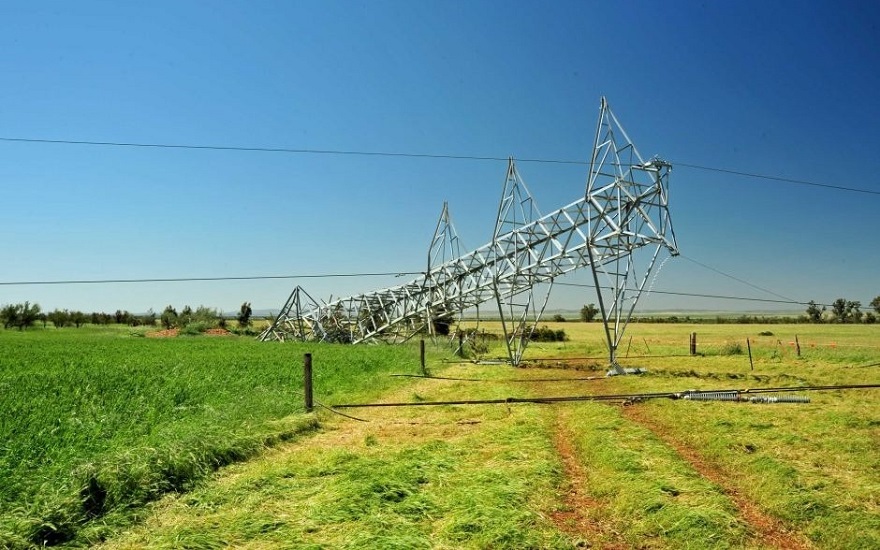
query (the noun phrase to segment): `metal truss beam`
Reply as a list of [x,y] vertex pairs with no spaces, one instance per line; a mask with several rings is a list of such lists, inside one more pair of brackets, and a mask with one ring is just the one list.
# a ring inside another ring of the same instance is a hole
[[[644,162],[609,108],[603,96],[585,196],[541,217],[511,159],[492,241],[464,255],[457,253],[458,242],[445,203],[429,252],[428,270],[421,276],[402,285],[336,300],[306,311],[287,302],[274,323],[259,337],[263,340],[285,339],[290,326],[301,322],[312,328],[297,333],[310,334],[313,339],[359,343],[379,337],[387,341],[403,341],[418,333],[435,331],[438,321],[447,322],[466,310],[494,300],[503,318],[511,362],[518,365],[527,339],[523,337],[527,311],[538,312],[533,289],[568,273],[589,267],[596,282],[612,366],[616,367],[616,348],[661,248],[678,254],[668,212],[668,177],[672,165],[657,158]],[[646,250],[650,259],[642,274],[636,273],[636,255]],[[613,292],[605,299],[599,283],[600,274],[610,280]],[[518,297],[520,312],[510,309]]]

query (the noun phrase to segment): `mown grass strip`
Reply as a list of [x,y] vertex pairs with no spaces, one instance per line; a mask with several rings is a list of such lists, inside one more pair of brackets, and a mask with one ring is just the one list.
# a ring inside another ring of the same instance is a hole
[[[420,412],[379,411],[369,416],[369,424],[328,417],[323,432],[306,441],[285,445],[251,462],[229,468],[213,484],[200,487],[185,497],[167,500],[157,514],[127,536],[109,543],[108,548],[162,547],[229,544],[233,546],[319,548],[571,548],[571,540],[555,528],[546,513],[556,500],[561,468],[552,446],[548,419],[540,408],[472,407],[449,406]],[[493,386],[463,388],[456,382],[421,383],[394,396],[413,398],[471,391],[490,398],[507,390]],[[254,524],[272,526],[267,532],[254,529]]]
[[[728,481],[727,489],[735,492],[780,525],[779,530],[798,534],[818,547],[868,548],[880,546],[880,515],[878,511],[880,456],[877,452],[880,430],[877,410],[878,389],[811,392],[811,403],[806,405],[761,405],[711,402],[693,403],[656,401],[637,405],[652,431],[697,455]],[[857,384],[875,381],[865,377],[865,370],[830,363],[818,364],[790,359],[779,362],[766,360],[756,364],[756,371],[742,377],[752,387],[807,384]],[[616,381],[621,387],[660,391],[685,384],[695,388],[714,387],[719,377],[739,375],[714,361],[691,361],[689,368],[656,362],[647,376]]]

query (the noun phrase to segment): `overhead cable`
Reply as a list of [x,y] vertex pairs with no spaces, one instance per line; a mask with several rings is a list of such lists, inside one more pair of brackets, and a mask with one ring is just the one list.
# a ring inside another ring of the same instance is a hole
[[[378,151],[268,147],[207,145],[101,141],[8,137],[0,137],[0,141],[36,144],[50,144],[140,148],[251,152],[298,154],[387,157],[483,161],[507,161],[509,157],[478,155],[467,155]],[[880,195],[880,191],[811,181],[723,168],[679,162],[675,162],[674,166],[706,171],[711,171],[733,175],[852,192],[875,195]],[[590,166],[588,161],[539,158],[518,158],[517,162]]]
[[388,276],[418,275],[423,272],[372,272],[368,273],[336,273],[314,274],[284,275],[254,276],[198,277],[163,278],[114,279],[74,280],[15,281],[0,282],[0,286],[50,285],[100,284],[133,283],[195,282],[264,280],[277,279],[334,278]]
[[[644,290],[643,292],[647,294],[657,294],[703,298],[720,299],[746,301],[781,304],[800,305],[809,305],[809,302],[804,302],[792,300],[784,300],[746,297],[698,293],[691,293],[670,291],[654,290]],[[555,282],[554,285],[591,288],[595,288],[593,284]],[[830,307],[830,304],[815,304],[819,306],[824,305]],[[610,287],[604,287],[602,288],[610,289]]]
[[744,280],[715,268],[714,268],[682,254],[679,254],[680,257],[704,268],[743,284],[755,289],[794,303],[801,303],[792,299]]
[[710,167],[678,162],[675,166],[723,173],[740,176],[763,179],[795,184],[831,189],[862,193],[867,194],[880,195],[880,191],[829,184],[814,182],[806,180],[796,179],[770,175],[753,173],[716,167]]
[[[0,281],[0,286],[78,285],[168,283],[187,282],[211,282],[234,281],[273,280],[364,277],[422,275],[424,272],[376,272],[374,273],[337,273],[286,275],[213,277],[144,278],[134,279],[59,280],[27,281]],[[703,298],[708,298],[794,305],[807,305],[810,303],[793,300],[782,300],[710,294],[655,290],[645,290],[644,293]],[[557,282],[554,285],[587,288],[596,288],[593,284]],[[819,303],[815,305],[831,307],[831,304],[824,304]],[[610,289],[610,287],[600,287],[604,289]]]

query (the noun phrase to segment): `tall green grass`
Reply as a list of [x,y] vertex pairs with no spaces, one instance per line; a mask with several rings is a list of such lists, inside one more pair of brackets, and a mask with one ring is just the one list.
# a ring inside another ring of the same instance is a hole
[[252,456],[263,448],[316,427],[313,417],[304,414],[302,391],[302,357],[307,351],[314,354],[316,399],[359,398],[386,390],[398,382],[384,374],[418,369],[418,351],[410,346],[361,346],[354,355],[349,347],[313,344],[283,344],[259,343],[247,338],[186,338],[154,339],[136,338],[120,330],[73,329],[60,331],[0,331],[0,547],[26,547],[34,545],[93,542],[104,537],[114,524],[131,518],[140,506],[167,492],[185,490],[222,465]]

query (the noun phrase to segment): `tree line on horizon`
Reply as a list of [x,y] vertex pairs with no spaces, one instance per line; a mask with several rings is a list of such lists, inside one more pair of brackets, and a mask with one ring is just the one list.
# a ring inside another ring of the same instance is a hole
[[[45,329],[50,322],[56,328],[72,327],[79,328],[86,324],[97,325],[119,324],[134,327],[142,326],[153,327],[158,324],[166,329],[192,327],[203,330],[215,326],[227,329],[227,319],[218,309],[200,306],[194,310],[188,304],[179,312],[169,304],[159,316],[151,308],[143,315],[137,315],[125,310],[117,310],[112,314],[101,312],[86,313],[78,310],[58,309],[48,313],[43,312],[39,304],[27,301],[23,303],[3,305],[0,309],[0,319],[4,329],[15,328],[23,330],[41,322]],[[252,310],[250,302],[243,302],[236,317],[239,328],[248,328],[251,323]]]
[[[876,323],[880,314],[880,296],[876,296],[869,304],[873,311],[862,312],[862,302],[838,298],[832,303],[829,311],[827,306],[820,306],[813,300],[808,302],[805,314],[795,318],[788,316],[756,316],[745,315],[729,318],[717,317],[713,322],[720,323],[767,323],[771,322],[792,323],[837,323],[856,324],[860,323],[871,324]],[[633,319],[640,322],[676,323],[680,322],[689,323],[698,321],[688,316],[683,317],[673,316],[667,317],[641,317]],[[599,312],[594,303],[590,303],[582,307],[579,312],[579,319],[583,322],[590,322],[594,320]],[[563,316],[558,314],[553,317],[553,321],[562,322],[568,320]]]
[[[42,312],[39,304],[26,301],[22,303],[4,305],[0,310],[0,321],[5,329],[14,328],[21,330],[31,327],[40,321],[45,329],[51,322],[55,328],[74,327],[79,328],[86,324],[98,325],[121,324],[133,327],[144,326],[156,326],[157,322],[165,329],[186,328],[199,332],[215,326],[227,329],[227,319],[218,309],[200,306],[194,310],[187,304],[179,313],[172,305],[167,305],[161,314],[156,314],[152,308],[142,315],[136,315],[124,310],[118,310],[114,313],[73,311],[56,309],[48,313]],[[880,317],[880,296],[876,296],[869,304],[873,311],[862,312],[862,302],[838,298],[829,307],[818,305],[813,299],[808,304],[804,315],[795,318],[787,316],[777,317],[754,316],[744,315],[734,318],[716,318],[715,323],[768,323],[772,322],[789,323],[817,323],[874,324]],[[252,310],[250,302],[243,302],[236,316],[239,329],[247,329],[251,323]],[[688,323],[698,321],[689,317],[670,316],[666,317],[641,317],[633,320],[641,322]],[[601,311],[591,302],[579,310],[579,321],[592,322]],[[562,323],[568,319],[558,314],[551,319]]]

